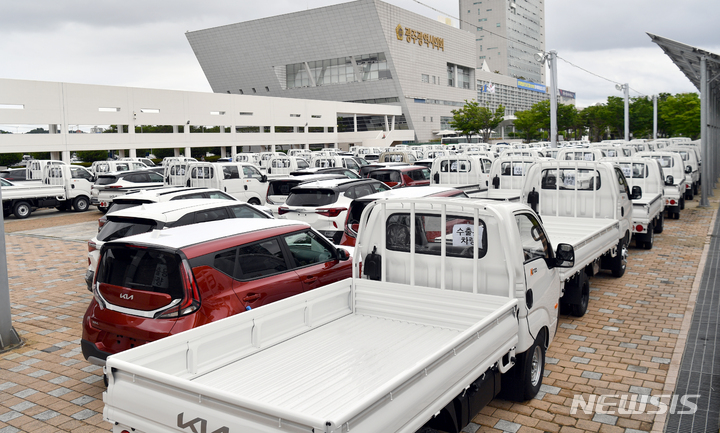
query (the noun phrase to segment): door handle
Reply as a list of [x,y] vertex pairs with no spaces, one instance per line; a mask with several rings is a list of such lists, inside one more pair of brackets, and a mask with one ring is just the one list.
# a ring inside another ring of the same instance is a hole
[[315,283],[317,281],[317,277],[311,276],[302,281],[304,282],[302,283],[310,284]]
[[246,185],[244,185],[244,189],[247,190],[248,190],[248,186]]
[[256,293],[252,293],[250,294],[249,294],[242,299],[245,302],[250,302],[255,301],[261,298],[261,294]]

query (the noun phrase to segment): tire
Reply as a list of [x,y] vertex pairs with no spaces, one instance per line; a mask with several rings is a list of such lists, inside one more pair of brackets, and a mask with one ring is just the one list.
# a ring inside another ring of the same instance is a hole
[[75,211],[78,212],[84,212],[88,210],[90,205],[90,203],[87,197],[83,196],[79,196],[74,199],[72,205]]
[[648,228],[646,236],[645,234],[645,239],[642,243],[642,248],[647,249],[652,249],[653,245],[654,237],[654,224],[653,226],[652,222]]
[[[683,195],[680,199],[680,210],[684,210],[685,208],[685,195]],[[678,214],[679,216],[679,211]]]
[[525,352],[518,355],[515,366],[501,377],[502,383],[500,397],[508,400],[517,401],[525,401],[534,398],[540,389],[544,375],[545,351],[544,339],[545,335],[544,331],[540,331],[532,346]]
[[610,269],[614,277],[619,278],[623,276],[625,272],[627,265],[627,259],[628,253],[627,246],[627,242],[625,237],[618,242],[617,249],[617,255],[611,259],[611,264]]
[[576,317],[580,317],[584,316],[587,311],[589,303],[590,287],[589,282],[589,278],[585,272],[581,271],[577,277],[578,279],[577,284],[581,294],[580,304],[570,304],[571,311],[571,315]]
[[674,212],[673,217],[674,219],[679,220],[680,218],[680,212]]
[[107,213],[109,208],[108,207],[98,206],[97,205],[97,209],[103,213]]
[[261,204],[260,200],[254,197],[248,200],[249,205],[250,204],[255,205],[261,205]]
[[664,212],[660,212],[658,216],[654,225],[654,233],[659,234],[663,232],[664,226]]
[[24,219],[29,217],[32,211],[30,204],[24,201],[20,201],[15,204],[13,208],[13,213],[17,219]]

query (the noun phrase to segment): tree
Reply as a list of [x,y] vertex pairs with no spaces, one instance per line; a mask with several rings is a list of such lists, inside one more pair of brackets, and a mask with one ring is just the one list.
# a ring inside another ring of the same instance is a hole
[[108,157],[108,151],[104,150],[100,150],[98,151],[80,151],[76,152],[78,158],[84,162],[105,161]]
[[12,166],[16,164],[22,160],[23,154],[21,153],[5,153],[0,155],[0,166],[8,167]]
[[588,131],[590,141],[599,142],[603,139],[606,131],[608,127],[607,118],[605,111],[606,107],[602,104],[587,107],[579,113],[580,122]]
[[505,109],[503,105],[499,105],[497,109],[493,112],[488,107],[479,107],[479,119],[480,131],[483,135],[483,140],[485,143],[489,142],[489,138],[492,131],[499,126],[499,125],[504,119]]
[[535,114],[532,110],[527,110],[523,111],[515,111],[516,120],[513,122],[516,129],[522,132],[525,138],[526,142],[530,142],[533,138],[537,136],[537,133],[541,126],[541,125]]
[[452,110],[453,117],[449,122],[450,126],[461,134],[467,136],[469,143],[471,135],[478,135],[480,131],[479,114],[480,109],[479,104],[475,101],[469,101],[465,100],[465,105],[461,108],[456,110]]
[[624,98],[612,96],[608,96],[608,101],[603,111],[606,118],[606,121],[612,133],[617,137],[624,138]]
[[653,124],[653,106],[652,99],[646,96],[641,97],[635,97],[631,98],[629,106],[630,130],[632,134],[633,138],[652,138]]
[[685,136],[694,139],[699,138],[701,130],[700,115],[701,111],[700,104],[700,99],[698,93],[684,93],[669,97],[664,102],[662,108],[662,112],[659,107],[659,115],[667,122],[670,136]]

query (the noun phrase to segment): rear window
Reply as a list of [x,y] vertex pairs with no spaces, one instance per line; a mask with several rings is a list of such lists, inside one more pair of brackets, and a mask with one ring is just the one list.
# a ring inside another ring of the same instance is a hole
[[294,189],[290,194],[286,202],[287,206],[308,206],[313,207],[329,205],[337,201],[337,193],[330,189],[319,189],[304,188],[300,189]]
[[160,223],[154,220],[147,219],[125,218],[119,218],[108,215],[108,221],[102,228],[97,236],[98,241],[106,242],[137,234],[146,233],[158,227]]
[[95,183],[95,185],[109,185],[117,182],[118,177],[116,176],[102,176],[98,177]]
[[183,284],[181,280],[180,259],[176,255],[169,253],[146,248],[137,248],[124,245],[112,245],[103,249],[104,253],[98,268],[98,282],[126,288],[151,292],[168,294],[174,299],[183,298]]
[[270,181],[269,183],[267,196],[275,196],[279,195],[283,196],[287,196],[290,194],[290,190],[301,183],[301,180],[278,180],[274,181]]
[[148,201],[128,201],[118,202],[114,201],[111,205],[108,211],[108,213],[114,212],[116,211],[134,207],[138,206],[144,203],[152,203]]
[[547,169],[543,170],[541,183],[542,189],[553,189],[586,191],[599,190],[601,187],[600,174],[594,169],[561,168],[558,175],[558,169]]
[[406,173],[412,180],[417,181],[430,180],[430,170],[428,169],[420,169],[418,170],[413,170],[409,171]]
[[[415,214],[415,253],[422,254],[441,255],[443,241],[446,247],[446,255],[450,257],[456,257],[473,258],[473,246],[476,234],[473,218],[458,216],[447,215],[444,228],[443,229],[441,216],[433,214]],[[387,220],[386,227],[386,248],[393,251],[410,252],[411,233],[410,213],[399,213],[391,215]],[[478,248],[478,258],[484,257],[487,251],[487,236],[484,222],[479,219],[477,228]]]
[[401,176],[400,172],[396,171],[375,170],[368,175],[369,178],[375,179],[385,183],[390,182],[397,183],[401,182]]

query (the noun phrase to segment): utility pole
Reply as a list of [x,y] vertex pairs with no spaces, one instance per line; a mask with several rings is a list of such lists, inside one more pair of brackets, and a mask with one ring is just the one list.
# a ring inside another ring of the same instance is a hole
[[653,95],[653,139],[656,140],[657,138],[657,134],[658,124],[657,120],[658,110],[658,106],[657,95]]
[[616,90],[623,91],[624,95],[624,140],[629,142],[629,85],[630,84],[626,83],[622,85],[616,83]]
[[[12,325],[9,291],[9,283],[7,269],[7,261],[4,226],[4,216],[0,214],[0,351],[15,345],[18,345],[21,341],[20,337],[14,329]],[[0,203],[2,200],[2,193],[0,188]]]
[[548,54],[548,61],[551,74],[551,81],[550,85],[551,87],[550,110],[551,132],[551,148],[558,148],[557,139],[557,97],[558,93],[557,80],[557,51],[551,50]]

